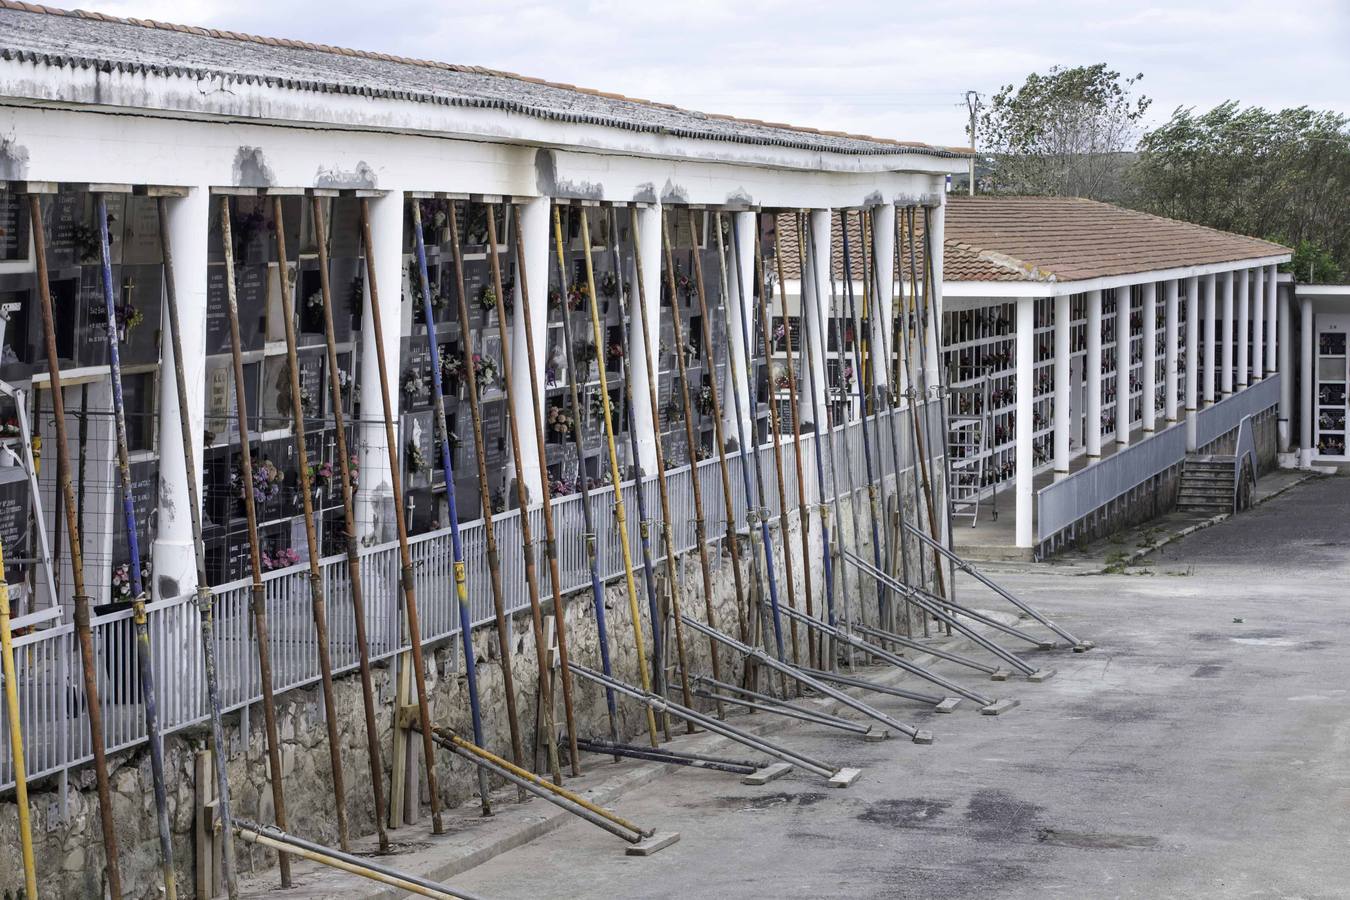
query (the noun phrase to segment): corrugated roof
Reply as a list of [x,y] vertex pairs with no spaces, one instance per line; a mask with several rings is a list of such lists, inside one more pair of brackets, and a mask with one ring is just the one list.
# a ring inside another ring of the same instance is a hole
[[[1276,256],[1292,252],[1280,244],[1079,198],[1055,197],[969,197],[949,194],[946,205],[943,268],[944,282],[1066,282]],[[779,215],[786,278],[800,277],[794,217]],[[832,224],[833,277],[842,278],[842,250],[837,212]],[[857,241],[856,216],[850,216],[850,243]],[[922,272],[922,239],[915,241]],[[854,277],[860,277],[860,262],[853,259]],[[922,234],[922,216],[917,233]]]
[[211,78],[290,89],[349,94],[464,107],[493,109],[551,120],[587,124],[688,138],[776,146],[849,155],[882,155],[914,153],[944,157],[968,155],[964,150],[701,113],[658,103],[488,69],[193,27],[0,0],[0,57],[50,66]]

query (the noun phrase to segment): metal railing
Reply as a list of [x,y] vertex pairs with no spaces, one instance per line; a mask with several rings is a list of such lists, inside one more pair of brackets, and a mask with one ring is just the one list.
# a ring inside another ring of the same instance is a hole
[[[74,626],[66,623],[15,638],[22,734],[27,754],[29,780],[42,778],[92,759]],[[200,659],[200,614],[193,595],[150,603],[147,608],[161,725],[165,734],[206,722],[205,684]],[[91,622],[107,751],[124,750],[146,739],[130,609],[95,618]],[[269,619],[274,687],[278,694],[319,680],[317,641],[312,622],[307,564],[263,574]],[[227,713],[261,700],[261,692],[250,608],[250,579],[241,579],[214,588],[215,641],[222,706]],[[424,644],[437,644],[459,635],[448,528],[410,538],[415,583],[421,611]],[[408,649],[402,635],[398,543],[388,542],[360,551],[371,658],[380,661]],[[716,459],[667,471],[676,552],[694,550],[693,489],[702,491],[709,542],[722,540],[727,524]],[[321,573],[329,606],[330,647],[335,674],[355,670],[358,661],[346,555],[341,553],[321,560]],[[555,498],[553,505],[563,588],[567,594],[590,587],[580,495]],[[521,545],[519,509],[494,516],[508,616],[529,609],[522,554],[508,551]],[[484,522],[462,526],[474,628],[494,621],[491,589],[484,549]],[[597,524],[597,552],[603,580],[622,575],[621,551],[612,516],[613,486],[591,492]],[[771,443],[758,448],[766,492],[760,503],[776,517],[781,509]],[[837,429],[854,460],[855,490],[863,490],[862,425],[857,419]],[[622,485],[626,507],[636,509],[636,490],[645,490],[649,513],[660,515],[656,474]],[[789,439],[782,444],[789,510],[797,509],[795,458]],[[813,457],[815,438],[803,435],[803,462],[809,499],[818,501]],[[745,501],[740,485],[739,453],[730,455],[737,527],[744,529]],[[879,476],[895,475],[885,414],[876,420],[882,440]],[[0,791],[13,787],[13,768],[7,741],[0,751]],[[908,410],[896,411],[904,467],[910,465]],[[534,534],[543,534],[541,507],[528,509]],[[660,532],[652,531],[654,562],[665,558]],[[629,515],[629,538],[636,547],[641,522]],[[0,710],[0,735],[10,726]]]
[[1196,424],[1196,447],[1205,447],[1237,428],[1239,422],[1245,416],[1254,416],[1278,404],[1280,395],[1280,376],[1276,373],[1198,412]]

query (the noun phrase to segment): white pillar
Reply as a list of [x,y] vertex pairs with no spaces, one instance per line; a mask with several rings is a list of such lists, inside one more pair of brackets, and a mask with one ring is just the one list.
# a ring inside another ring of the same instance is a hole
[[[815,404],[820,416],[819,426],[823,434],[826,424],[826,385],[827,369],[825,353],[825,314],[829,301],[831,253],[830,210],[812,210],[809,215],[808,260],[803,261],[802,284],[803,303],[802,318],[805,323],[809,319],[809,335],[804,329],[803,338],[809,338],[816,369],[814,384],[816,399]],[[799,387],[799,411],[802,421],[811,421],[815,415],[810,394],[812,380],[808,374]],[[810,361],[805,344],[802,349],[803,359]]]
[[1249,383],[1250,359],[1249,337],[1250,327],[1249,321],[1251,308],[1249,291],[1250,287],[1250,273],[1246,270],[1240,270],[1232,274],[1236,285],[1236,312],[1234,330],[1236,361],[1234,377],[1236,390],[1243,390]]
[[1035,298],[1023,297],[1016,300],[1015,367],[1015,435],[1016,439],[1015,460],[1015,517],[1016,547],[1031,548],[1034,542],[1033,513],[1033,403],[1035,382],[1034,325]]
[[1204,282],[1204,335],[1205,347],[1203,399],[1205,406],[1212,405],[1216,399],[1216,365],[1217,347],[1216,340],[1217,308],[1217,288],[1216,275],[1206,275]]
[[1087,350],[1085,370],[1087,384],[1086,391],[1085,416],[1086,420],[1085,449],[1089,464],[1101,458],[1102,450],[1102,325],[1102,291],[1094,290],[1086,294],[1087,316]]
[[[751,414],[750,394],[755,388],[747,372],[747,360],[753,358],[757,339],[754,327],[754,246],[755,212],[738,212],[730,215],[730,224],[735,230],[735,238],[728,233],[726,251],[727,264],[726,279],[727,335],[729,366],[734,366],[735,377],[728,379],[727,391],[737,390],[740,401],[729,397],[723,402],[724,419],[728,435],[743,435],[750,446],[756,445],[757,439]],[[739,409],[739,427],[736,418]]]
[[[537,454],[530,449],[536,446],[534,407],[536,400],[531,394],[524,324],[528,319],[535,349],[534,360],[539,383],[538,403],[543,410],[545,383],[544,373],[547,348],[547,304],[551,201],[547,198],[535,198],[520,204],[518,228],[525,250],[525,276],[530,292],[530,304],[527,310],[522,298],[521,279],[517,278],[514,289],[514,320],[511,327],[511,355],[514,401],[511,414],[515,417],[522,449],[522,470],[520,474],[532,503],[542,499],[542,475]],[[635,395],[635,414],[640,407]]]
[[1142,285],[1142,328],[1141,409],[1142,429],[1146,435],[1156,430],[1156,387],[1157,335],[1156,320],[1157,306],[1156,283],[1150,282]]
[[1178,348],[1177,344],[1179,327],[1178,316],[1178,280],[1172,279],[1164,283],[1164,416],[1168,427],[1178,421]]
[[[357,445],[360,449],[360,476],[355,509],[360,539],[372,534],[377,541],[393,540],[396,535],[393,518],[393,495],[374,331],[369,308],[369,279],[363,279],[365,307],[361,319],[361,347],[359,381],[361,404],[361,420]],[[375,273],[379,296],[384,341],[383,346],[388,372],[391,411],[397,429],[399,412],[401,361],[400,357],[401,313],[400,299],[403,275],[402,241],[404,192],[396,190],[369,201],[373,256],[371,266]]]
[[[641,242],[635,251],[641,257],[647,317],[651,332],[644,337],[641,314],[637,305],[642,300],[636,288],[636,270],[629,274],[634,287],[629,297],[630,319],[628,344],[630,348],[629,373],[633,383],[633,414],[640,464],[644,474],[657,473],[655,434],[659,425],[657,411],[652,409],[647,377],[647,358],[658,359],[661,315],[661,215],[659,205],[634,208],[631,213],[638,221]],[[548,262],[546,254],[540,263],[546,274]]]
[[[167,221],[174,259],[174,273],[180,322],[184,372],[198,494],[202,488],[203,436],[205,408],[205,351],[208,261],[208,237],[212,207],[210,191],[205,186],[191,190],[186,197],[167,200]],[[166,330],[161,345],[159,444],[160,449],[157,530],[152,547],[141,549],[152,557],[153,585],[148,586],[154,599],[170,599],[191,593],[197,586],[194,547],[182,437],[172,341],[168,338],[168,314],[166,309],[161,319]]]
[[1220,386],[1221,398],[1226,398],[1233,393],[1234,381],[1234,273],[1229,271],[1222,274],[1222,313],[1220,339]]
[[1250,307],[1251,315],[1251,351],[1250,366],[1251,376],[1248,383],[1263,379],[1264,374],[1265,342],[1266,338],[1264,325],[1266,316],[1264,268],[1258,268],[1251,271],[1252,278]]
[[1069,373],[1071,353],[1071,295],[1063,294],[1054,298],[1054,390],[1053,413],[1054,469],[1056,481],[1068,476],[1070,465],[1071,410]]
[[1277,269],[1276,265],[1269,265],[1259,277],[1263,277],[1266,281],[1264,314],[1266,318],[1265,333],[1266,331],[1264,370],[1267,375],[1277,372],[1277,348],[1282,339],[1288,336],[1287,328],[1277,329],[1279,315]]
[[1282,452],[1289,452],[1292,448],[1291,422],[1293,411],[1293,393],[1294,377],[1290,336],[1291,332],[1291,322],[1292,284],[1289,293],[1281,300],[1278,296],[1278,283],[1276,283],[1275,293],[1278,301],[1278,355],[1279,371],[1281,378],[1279,416],[1277,424],[1279,447]]
[[1116,444],[1122,447],[1129,444],[1131,423],[1130,404],[1131,337],[1130,329],[1131,290],[1127,287],[1115,289],[1116,308],[1115,312],[1116,360]]
[[891,204],[883,204],[871,210],[875,283],[869,287],[875,302],[872,319],[874,326],[871,333],[873,369],[876,385],[889,384],[889,370],[897,351],[891,327],[894,314],[892,302],[895,279],[895,207]]
[[1301,464],[1307,467],[1311,462],[1313,451],[1313,433],[1314,399],[1316,388],[1314,362],[1314,351],[1315,347],[1313,311],[1311,300],[1303,299],[1300,304],[1301,314],[1301,350],[1300,369],[1301,379],[1300,402],[1301,427],[1300,456]]
[[1198,375],[1199,365],[1200,301],[1200,279],[1194,276],[1187,279],[1185,351],[1185,406],[1187,426],[1187,450],[1193,452],[1196,448],[1196,432],[1199,391]]

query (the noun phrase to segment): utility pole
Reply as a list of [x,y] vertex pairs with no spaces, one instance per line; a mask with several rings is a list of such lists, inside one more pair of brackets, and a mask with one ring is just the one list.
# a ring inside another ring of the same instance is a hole
[[976,136],[977,114],[979,106],[979,96],[978,91],[966,91],[966,102],[969,113],[969,127],[971,156],[969,166],[969,182],[968,186],[969,196],[975,196],[976,164],[975,152],[976,148]]

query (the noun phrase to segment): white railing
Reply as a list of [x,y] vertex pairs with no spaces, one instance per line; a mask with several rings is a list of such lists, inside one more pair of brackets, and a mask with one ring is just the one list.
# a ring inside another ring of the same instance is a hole
[[[73,625],[67,623],[15,638],[22,731],[30,781],[92,759],[79,655]],[[207,717],[204,677],[200,662],[200,615],[193,596],[153,602],[147,608],[161,727],[165,734],[204,722]],[[91,624],[106,745],[110,752],[132,747],[146,738],[130,610],[94,618]],[[317,639],[313,625],[307,564],[264,574],[274,688],[279,693],[319,681]],[[222,706],[227,713],[262,699],[251,610],[251,580],[243,579],[215,587],[215,639]],[[458,610],[453,597],[452,554],[448,528],[409,540],[424,644],[440,643],[459,634]],[[408,648],[402,637],[398,544],[390,542],[361,550],[360,562],[371,658],[383,660]],[[702,495],[708,541],[719,541],[726,532],[726,512],[717,460],[700,461],[692,478],[688,465],[666,473],[677,554],[695,548],[693,491],[696,483]],[[346,555],[334,555],[321,560],[322,581],[328,606],[329,640],[335,674],[356,669],[358,662]],[[553,509],[563,592],[572,593],[590,586],[580,495],[555,499]],[[494,517],[506,611],[510,615],[530,608],[523,561],[520,511],[514,510]],[[484,545],[483,521],[462,526],[473,627],[494,621],[493,598]],[[613,520],[613,487],[591,491],[600,578],[607,581],[622,574],[621,551]],[[870,419],[874,472],[879,478],[894,474],[889,423],[884,415]],[[866,487],[861,423],[857,420],[838,428],[836,446],[852,454],[855,491]],[[776,516],[780,509],[772,443],[758,449],[765,491],[760,503]],[[540,592],[545,600],[551,592],[545,558],[542,508],[528,510],[537,555]],[[622,485],[634,560],[640,560],[640,527],[635,482]],[[745,503],[739,453],[728,456],[736,523],[744,529]],[[789,509],[797,509],[795,455],[789,438],[781,446]],[[815,437],[803,434],[804,479],[810,500],[819,499],[814,463]],[[655,474],[641,483],[649,519],[659,526],[661,511]],[[908,411],[895,412],[903,467],[911,460]],[[0,749],[0,791],[13,786],[13,770],[8,741]],[[654,563],[666,558],[659,527],[652,527],[651,548]],[[0,709],[0,735],[9,725]],[[841,481],[846,476],[842,459],[836,465]]]

